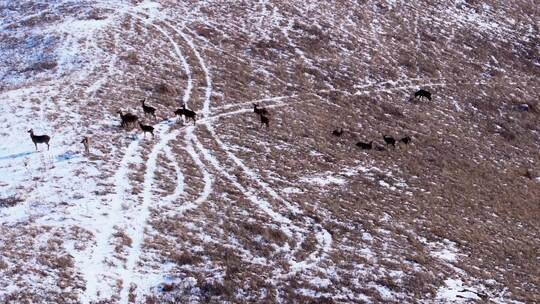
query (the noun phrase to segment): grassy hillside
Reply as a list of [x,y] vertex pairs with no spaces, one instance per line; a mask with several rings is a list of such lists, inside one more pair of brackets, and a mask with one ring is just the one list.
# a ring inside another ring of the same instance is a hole
[[[533,1],[298,1],[131,1],[0,1],[0,102],[0,303],[182,303],[186,302],[323,303],[540,303],[540,167],[539,12]],[[137,129],[123,130],[118,111],[135,113],[141,122],[155,126],[155,139]],[[184,122],[172,113],[184,103],[198,114],[196,124]],[[40,144],[37,153],[27,131],[51,135],[51,150]],[[383,135],[412,138],[410,145],[385,146]],[[269,111],[269,128],[264,127],[253,110],[254,102]],[[157,119],[144,115],[140,103],[144,99],[156,109]],[[432,100],[413,98],[418,88],[431,91]],[[91,137],[91,153],[83,154],[82,136]],[[354,144],[373,141],[373,150],[362,150]],[[339,126],[345,130],[340,138],[331,134]]]

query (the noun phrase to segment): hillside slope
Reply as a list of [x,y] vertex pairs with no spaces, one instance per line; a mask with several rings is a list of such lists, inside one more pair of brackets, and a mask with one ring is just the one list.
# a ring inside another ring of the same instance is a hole
[[[341,303],[540,303],[540,89],[540,58],[539,11],[534,1],[269,1],[0,1],[0,193],[0,303],[184,303],[188,302],[279,303],[331,302]],[[143,123],[155,126],[155,136],[121,128],[119,110],[136,114]],[[197,112],[197,123],[185,122],[172,113],[183,104]],[[36,152],[27,130],[32,128],[36,134],[51,135],[50,151],[41,143]],[[269,128],[263,127],[253,109],[254,102],[268,109]],[[382,135],[413,138],[409,145],[386,146]],[[416,100],[412,93],[422,88],[432,92],[432,100]],[[143,115],[142,100],[156,108],[156,118]],[[91,137],[91,152],[84,155],[81,137]],[[360,150],[355,143],[373,141],[374,150]],[[333,129],[343,127],[343,136],[332,136]]]

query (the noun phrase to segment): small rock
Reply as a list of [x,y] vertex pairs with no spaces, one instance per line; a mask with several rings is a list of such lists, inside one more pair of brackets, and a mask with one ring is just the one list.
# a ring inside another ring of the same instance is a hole
[[167,283],[163,284],[162,289],[163,292],[169,292],[173,290],[173,284],[165,284]]

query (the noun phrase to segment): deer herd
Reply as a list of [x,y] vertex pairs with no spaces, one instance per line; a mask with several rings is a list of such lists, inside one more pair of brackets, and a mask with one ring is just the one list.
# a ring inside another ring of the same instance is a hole
[[[150,133],[154,139],[154,127],[151,125],[146,125],[139,121],[139,117],[128,112],[124,114],[120,109],[117,113],[121,118],[120,127],[127,129],[139,126],[143,133],[145,139],[146,133]],[[253,103],[253,112],[259,117],[261,125],[269,128],[270,121],[268,109]],[[182,107],[173,112],[175,116],[184,117],[186,122],[192,121],[195,126],[197,113],[188,109],[184,103]],[[397,143],[401,143],[408,145],[411,141],[411,136],[405,136],[398,140],[387,135],[383,135],[383,139],[387,146],[391,145],[395,148]],[[47,145],[47,151],[49,147],[50,136],[46,135],[35,135],[32,128],[28,131],[37,151],[37,143],[43,143]],[[142,108],[145,116],[150,116],[156,119],[156,108],[146,105],[146,98],[141,101]],[[426,98],[431,101],[431,93],[425,90],[421,89],[414,93],[414,98]],[[356,146],[363,150],[371,150],[373,147],[373,140],[368,143],[364,142],[357,142]],[[85,153],[88,154],[90,150],[90,138],[85,136],[80,143],[84,144]],[[344,131],[342,127],[333,131],[332,136],[341,137]],[[377,146],[376,149],[385,151],[385,147]]]
[[[412,141],[411,137],[407,135],[397,140],[394,137],[386,135],[382,135],[384,141],[387,148],[390,144],[394,148],[396,148],[396,144],[402,143],[408,145]],[[420,99],[425,98],[430,101],[432,100],[430,92],[424,89],[420,89],[414,93],[414,99]],[[373,149],[373,139],[369,143],[360,141],[356,143],[357,147],[363,150],[369,150]],[[331,135],[338,137],[342,136],[343,132],[343,128],[338,128],[333,131]],[[376,150],[383,151],[387,149],[383,146],[378,145],[375,148]]]

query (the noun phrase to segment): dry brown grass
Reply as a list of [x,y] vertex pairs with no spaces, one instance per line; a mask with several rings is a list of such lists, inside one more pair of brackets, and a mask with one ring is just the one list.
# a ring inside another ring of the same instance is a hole
[[0,199],[0,208],[12,207],[15,206],[20,203],[24,201],[23,200],[20,196],[16,195],[12,195],[12,196],[1,198]]
[[[298,207],[303,214],[293,214],[238,166],[203,126],[196,127],[195,135],[224,168],[215,168],[201,156],[205,168],[213,177],[213,192],[200,207],[175,215],[174,209],[197,200],[204,188],[203,172],[186,151],[183,134],[169,144],[185,178],[186,192],[176,201],[161,207],[161,201],[152,204],[143,257],[140,263],[157,268],[166,261],[174,264],[167,276],[180,279],[195,278],[193,289],[183,289],[175,283],[147,297],[147,303],[184,303],[194,296],[202,302],[273,302],[277,298],[299,303],[355,302],[353,298],[336,298],[347,290],[377,302],[389,302],[370,283],[403,294],[402,302],[432,301],[446,277],[459,276],[449,264],[432,256],[430,244],[450,240],[462,255],[453,264],[479,283],[497,279],[489,291],[495,293],[508,287],[508,298],[520,301],[538,303],[539,267],[535,254],[539,251],[538,162],[539,111],[535,59],[537,38],[523,39],[525,33],[510,32],[504,39],[492,31],[448,19],[439,2],[402,3],[396,8],[372,1],[318,2],[308,11],[298,2],[270,1],[266,9],[276,8],[285,18],[261,28],[250,16],[262,9],[255,3],[217,3],[199,8],[203,18],[186,24],[213,77],[212,107],[273,96],[299,94],[284,101],[297,103],[271,109],[271,129],[261,129],[253,113],[230,116],[215,122],[216,133],[242,161],[284,199]],[[166,38],[153,28],[127,16],[118,30],[121,35],[106,32],[98,45],[121,59],[114,68],[121,71],[106,82],[91,98],[79,98],[80,113],[90,119],[82,125],[106,121],[96,132],[96,147],[111,164],[117,164],[131,139],[117,125],[116,109],[141,113],[139,100],[148,95],[161,120],[170,117],[179,104],[188,79]],[[318,249],[314,225],[320,225],[332,235],[332,248],[315,267],[277,281],[272,278],[274,269],[290,271],[289,258],[304,259]],[[275,221],[223,175],[224,171],[306,232],[304,242],[286,236]],[[190,64],[195,88],[188,107],[199,110],[203,104],[205,78],[194,54],[176,32],[166,30],[180,46]],[[62,254],[40,254],[36,261],[45,268],[59,268],[59,287],[82,284],[75,276],[73,261]],[[154,194],[160,198],[173,193],[175,185],[175,174],[171,162],[160,155]],[[353,143],[372,140],[383,146],[382,133],[396,136],[412,135],[412,145],[385,151],[359,151]],[[9,248],[11,239],[4,239],[0,271],[14,277],[12,266],[18,249],[30,258],[23,246]],[[517,2],[505,4],[495,3],[502,12],[528,23],[528,3]],[[140,200],[145,166],[130,166],[131,195]],[[421,87],[434,92],[434,101],[407,102],[412,92]],[[304,177],[331,176],[345,180],[344,184],[321,185],[303,181]],[[117,254],[122,255],[131,244],[131,237],[117,230]],[[76,248],[86,248],[92,239],[86,230],[72,230],[71,235],[83,236]],[[43,301],[38,295],[9,294],[8,301]],[[28,74],[54,69],[55,65],[42,62],[28,68]],[[182,16],[183,5],[163,1],[164,9]],[[144,162],[156,141],[142,141],[140,151]],[[459,11],[466,15],[468,6],[482,15],[484,9],[478,1],[469,2]],[[115,188],[105,182],[95,196],[106,197]],[[276,250],[287,246],[301,249],[291,257]],[[340,138],[332,137],[331,130],[342,125],[347,132]],[[332,283],[325,287],[311,283],[312,278],[328,279]],[[107,12],[93,11],[86,18],[98,20]],[[515,111],[515,104],[529,104],[529,112]],[[267,266],[253,262],[250,255],[268,260]],[[390,80],[398,82],[361,88],[370,83]],[[99,79],[99,71],[86,80],[85,87]],[[287,40],[282,30],[290,19],[292,23]],[[103,180],[113,176],[115,170],[103,169]],[[19,261],[18,271],[36,271]],[[65,118],[60,110],[49,118],[59,121]],[[46,244],[51,250],[63,247],[56,241]],[[29,231],[29,236],[45,235],[48,231]],[[292,194],[281,191],[288,187],[300,189]],[[313,291],[314,296],[303,295],[302,289]],[[19,26],[34,27],[37,20]],[[50,294],[50,299],[60,299],[61,294]],[[401,279],[389,272],[403,272]],[[369,92],[353,96],[357,90]],[[38,99],[34,110],[41,110]],[[333,269],[335,275],[323,271]]]

